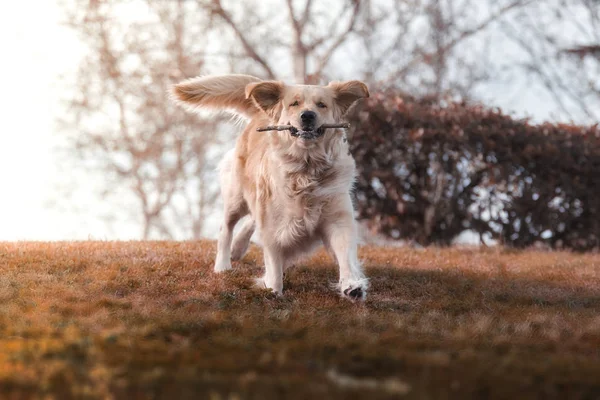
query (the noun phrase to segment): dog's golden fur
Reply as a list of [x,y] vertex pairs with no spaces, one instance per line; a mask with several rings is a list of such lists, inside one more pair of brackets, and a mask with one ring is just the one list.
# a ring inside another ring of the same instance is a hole
[[[258,127],[276,124],[292,125],[302,131],[307,126],[304,117],[310,114],[313,130],[324,124],[340,122],[344,114],[355,101],[369,95],[367,87],[360,81],[332,82],[327,86],[289,85],[276,81],[264,81],[246,74],[194,78],[174,86],[175,98],[189,108],[225,109],[249,119],[249,123],[237,141],[235,149],[227,155],[221,165],[221,181],[224,206],[224,219],[219,236],[215,272],[231,269],[231,259],[238,260],[244,255],[253,232],[257,227],[264,250],[265,274],[258,282],[278,293],[283,289],[283,272],[296,259],[322,242],[334,256],[340,267],[340,289],[342,294],[353,299],[365,297],[368,283],[357,257],[357,233],[350,193],[355,177],[355,164],[349,150],[345,133],[338,129],[327,129],[323,135],[315,139],[293,137],[289,131],[256,132]],[[233,230],[238,221],[247,214],[251,215],[234,238]]]

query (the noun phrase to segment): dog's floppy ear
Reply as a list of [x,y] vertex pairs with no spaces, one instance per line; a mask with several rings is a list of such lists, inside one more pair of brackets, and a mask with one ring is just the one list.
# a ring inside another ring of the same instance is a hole
[[236,113],[250,118],[258,112],[253,102],[245,97],[245,87],[251,83],[262,82],[259,78],[247,75],[233,74],[235,75],[207,76],[201,76],[187,80],[173,86],[171,94],[174,100],[188,109],[193,110],[203,108],[217,110],[227,109]]
[[355,80],[350,81],[340,82],[331,82],[328,86],[333,90],[335,101],[340,111],[340,116],[343,116],[348,110],[353,103],[360,99],[369,97],[369,92],[367,86],[363,82]]
[[253,83],[246,85],[246,97],[252,100],[256,106],[262,110],[274,120],[278,119],[281,112],[281,102],[283,95],[284,84],[279,81],[265,81],[263,82]]

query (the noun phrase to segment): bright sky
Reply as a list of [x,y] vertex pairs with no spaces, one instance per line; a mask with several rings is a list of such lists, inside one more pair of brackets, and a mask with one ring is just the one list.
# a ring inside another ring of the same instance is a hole
[[51,151],[56,142],[55,121],[61,87],[58,81],[59,74],[68,74],[75,70],[81,49],[74,35],[59,24],[59,11],[55,0],[36,0],[30,1],[0,2],[0,47],[4,53],[0,65],[0,76],[2,120],[2,133],[0,137],[0,179],[2,191],[0,195],[0,240],[45,240],[75,238],[83,239],[95,231],[100,232],[101,224],[93,224],[89,227],[82,227],[80,218],[76,215],[57,211],[49,203],[62,201],[55,191],[61,182],[58,165],[60,161]]
[[[43,209],[44,200],[49,194],[49,182],[52,177],[52,161],[47,150],[51,147],[52,111],[52,81],[59,67],[58,57],[51,53],[59,49],[60,34],[56,28],[54,5],[50,1],[38,0],[35,5],[28,2],[0,2],[0,47],[4,50],[0,67],[0,86],[2,90],[2,133],[0,137],[0,172],[2,192],[0,199],[0,240],[22,239],[49,233],[51,222]],[[31,226],[38,226],[32,231]]]
[[[94,211],[104,206],[84,187],[79,187],[76,203],[66,197],[58,188],[68,180],[64,168],[60,168],[61,160],[52,150],[59,136],[55,128],[55,120],[59,110],[58,101],[65,85],[59,81],[59,74],[69,75],[75,71],[82,49],[73,33],[59,24],[59,9],[56,0],[32,0],[28,1],[0,1],[0,47],[4,53],[0,65],[0,76],[2,120],[0,139],[0,240],[55,240],[95,238],[100,239],[126,239],[139,237],[139,228],[130,224],[115,232],[109,232]],[[496,99],[496,105],[504,107],[505,111],[517,110],[518,115],[530,115],[539,120],[549,118],[552,106],[544,102],[524,84],[512,88],[491,86],[487,97]]]

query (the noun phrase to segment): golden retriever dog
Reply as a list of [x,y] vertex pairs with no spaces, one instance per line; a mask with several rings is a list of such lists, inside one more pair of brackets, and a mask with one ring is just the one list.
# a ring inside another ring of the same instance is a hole
[[[325,124],[340,123],[345,113],[355,101],[369,96],[367,86],[359,81],[333,82],[326,86],[306,85],[288,85],[278,81],[263,81],[255,77],[244,75],[226,75],[194,78],[175,85],[173,90],[175,99],[190,109],[228,110],[249,120],[234,149],[230,151],[220,165],[221,188],[224,205],[224,220],[219,234],[214,271],[218,273],[232,269],[231,260],[239,260],[247,251],[252,234],[257,227],[264,254],[265,274],[256,283],[281,295],[283,288],[283,274],[300,256],[305,255],[322,243],[339,265],[339,289],[342,295],[352,300],[365,299],[368,282],[357,256],[357,230],[351,198],[351,192],[355,177],[355,162],[349,151],[348,140],[343,130],[321,127]],[[271,125],[292,125],[291,130],[258,132],[257,128]],[[234,237],[234,228],[240,219],[249,214],[250,218],[245,221]]]

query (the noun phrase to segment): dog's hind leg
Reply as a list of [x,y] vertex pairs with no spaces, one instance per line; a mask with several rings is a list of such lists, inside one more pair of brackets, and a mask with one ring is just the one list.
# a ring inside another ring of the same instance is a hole
[[265,273],[264,277],[256,279],[256,284],[260,287],[265,287],[280,295],[282,294],[283,284],[283,270],[284,260],[282,252],[274,245],[265,244],[264,249]]
[[226,210],[225,213],[225,218],[221,227],[217,245],[217,258],[216,256],[214,271],[218,273],[231,269],[231,245],[233,237],[233,231],[236,223],[246,214],[239,209]]
[[244,222],[242,226],[238,232],[234,237],[233,242],[231,253],[231,260],[236,261],[241,259],[245,255],[247,251],[249,246],[250,240],[255,230],[255,222],[251,217]]
[[231,247],[233,236],[233,231],[237,222],[249,212],[248,207],[243,197],[241,185],[236,184],[234,172],[233,157],[233,153],[228,153],[220,167],[221,189],[224,206],[224,219],[220,229],[217,246],[217,254],[215,262],[214,271],[218,273],[231,269]]

